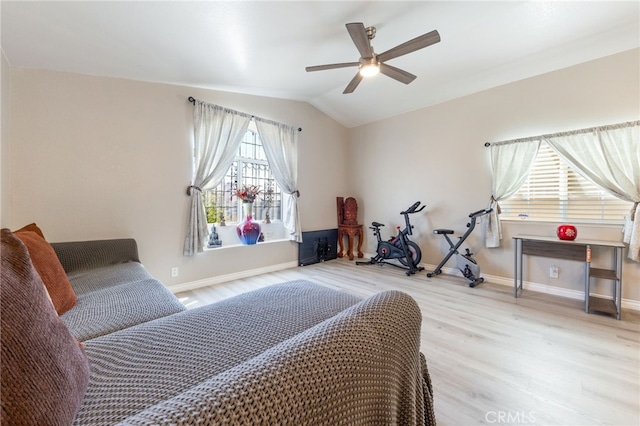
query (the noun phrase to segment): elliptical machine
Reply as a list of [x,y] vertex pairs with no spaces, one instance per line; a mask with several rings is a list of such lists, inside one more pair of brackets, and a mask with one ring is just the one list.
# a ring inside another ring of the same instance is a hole
[[492,208],[487,208],[469,214],[470,222],[466,225],[468,229],[462,236],[458,237],[458,241],[455,245],[449,237],[455,231],[448,229],[435,229],[432,233],[444,236],[451,249],[439,264],[433,271],[426,274],[430,278],[441,273],[443,265],[454,255],[456,255],[456,265],[462,275],[470,281],[469,286],[474,287],[480,283],[484,282],[484,278],[480,277],[480,268],[469,249],[470,248],[466,248],[465,254],[459,254],[458,249],[475,228],[477,218],[492,212]]
[[[371,228],[377,240],[377,254],[368,261],[360,261],[356,262],[357,265],[382,264],[386,263],[397,267],[409,269],[405,275],[412,275],[425,269],[418,266],[421,259],[421,251],[419,246],[414,242],[409,240],[408,236],[412,234],[413,225],[410,225],[409,214],[417,213],[425,209],[424,205],[419,209],[417,209],[421,202],[417,201],[405,211],[399,213],[405,217],[405,228],[401,230],[400,226],[396,227],[398,231],[398,235],[389,239],[388,241],[383,241],[380,232],[380,228],[385,224],[373,221]],[[385,261],[389,259],[397,259],[401,265]]]

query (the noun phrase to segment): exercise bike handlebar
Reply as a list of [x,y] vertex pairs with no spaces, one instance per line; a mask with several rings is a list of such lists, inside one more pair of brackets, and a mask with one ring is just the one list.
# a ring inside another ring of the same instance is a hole
[[479,210],[470,214],[469,215],[470,218],[476,218],[478,217],[492,212],[493,209],[491,208],[487,208],[485,209]]
[[416,210],[417,208],[421,203],[422,202],[418,201],[415,203],[407,209],[407,210],[400,213],[401,214],[403,215],[416,213],[422,211],[426,206],[423,205],[419,210]]
[[412,235],[412,230],[413,226],[410,224],[409,215],[410,214],[416,213],[421,211],[427,206],[423,205],[420,209],[416,210],[418,206],[419,206],[421,202],[417,201],[405,211],[401,212],[401,215],[403,215],[405,219],[405,223],[406,225],[405,230],[401,231],[407,235]]
[[[421,201],[417,201],[405,211],[401,211],[403,212],[399,213],[405,217],[406,228],[402,232],[409,235],[413,235],[411,229],[413,227],[410,223],[408,215],[422,211],[426,207],[424,204],[420,209],[416,210],[416,208],[420,205]],[[372,226],[369,228],[375,230],[380,228],[378,227],[384,226],[384,224],[376,222],[372,222]]]

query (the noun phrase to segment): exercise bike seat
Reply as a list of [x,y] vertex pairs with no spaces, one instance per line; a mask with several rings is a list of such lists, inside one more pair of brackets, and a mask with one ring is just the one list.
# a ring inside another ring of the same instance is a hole
[[454,232],[453,230],[447,229],[436,229],[432,231],[434,232],[432,233],[437,234],[453,234]]
[[377,222],[373,221],[375,222],[372,222],[372,226],[374,227],[378,227],[385,226],[384,224]]

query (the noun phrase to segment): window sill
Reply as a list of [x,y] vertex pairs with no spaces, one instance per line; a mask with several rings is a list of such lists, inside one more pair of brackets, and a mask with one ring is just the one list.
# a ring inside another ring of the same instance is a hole
[[[222,246],[209,248],[205,246],[205,250],[218,250],[227,247],[241,247],[246,245],[241,243],[238,237],[236,228],[237,224],[233,223],[228,223],[224,226],[220,226],[215,224],[218,237],[222,242]],[[282,222],[273,222],[268,224],[259,221],[264,238],[264,241],[256,243],[259,244],[264,244],[268,243],[289,241],[286,231]],[[210,233],[213,225],[209,225],[209,231]]]
[[230,248],[243,247],[252,247],[252,246],[269,244],[287,242],[291,240],[285,239],[276,239],[272,240],[259,242],[253,245],[246,245],[239,242],[235,242],[227,244],[223,244],[222,246],[214,247],[209,248],[205,246],[203,251],[211,251],[222,250]]

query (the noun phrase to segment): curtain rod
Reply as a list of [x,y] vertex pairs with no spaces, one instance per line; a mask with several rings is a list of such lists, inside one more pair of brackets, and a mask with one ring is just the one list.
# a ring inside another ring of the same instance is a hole
[[[627,122],[610,125],[601,126],[577,130],[536,136],[524,138],[508,140],[497,142],[493,142],[494,145],[522,142],[528,142],[533,140],[563,136],[567,136],[585,133],[589,133],[595,131],[602,131],[635,126],[640,126],[640,121],[630,121],[632,122]],[[492,145],[492,142],[487,142],[483,146],[488,147]]]
[[[195,105],[195,103],[196,99],[190,96],[188,99],[189,102]],[[302,129],[300,126],[298,129],[299,133],[300,131],[301,133]],[[253,119],[256,117],[252,115],[251,114],[251,119]]]

